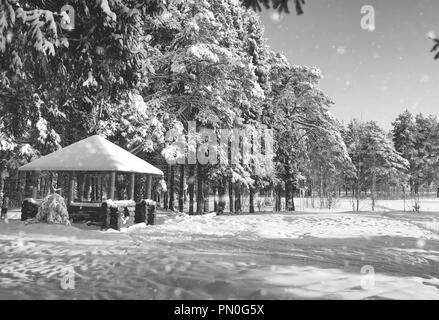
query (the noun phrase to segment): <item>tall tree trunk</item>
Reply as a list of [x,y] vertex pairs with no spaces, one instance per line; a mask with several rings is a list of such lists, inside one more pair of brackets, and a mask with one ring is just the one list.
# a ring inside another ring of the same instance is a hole
[[252,187],[250,187],[249,192],[249,211],[250,213],[254,213],[255,212],[254,205],[254,188]]
[[207,179],[206,180],[207,174],[207,166],[206,166],[203,171],[203,193],[203,198],[204,212],[206,213],[210,212],[209,203],[209,185]]
[[165,210],[169,209],[168,202],[169,184],[169,167],[167,164],[165,171],[166,169],[165,176],[167,188],[166,192],[164,192],[163,197],[164,208]]
[[5,188],[5,183],[6,169],[4,165],[2,164],[1,163],[0,170],[0,206],[3,200]]
[[[163,207],[166,211],[169,207],[168,206],[168,189],[167,191],[163,193]],[[169,186],[168,187],[169,189]]]
[[179,212],[183,212],[184,210],[184,196],[185,170],[185,166],[184,164],[180,164],[180,172],[179,195],[178,208]]
[[274,211],[276,212],[280,212],[281,210],[281,187],[279,183],[275,188],[275,202]]
[[279,211],[282,211],[283,210],[282,206],[282,202],[283,190],[282,186],[280,183],[279,190]]
[[234,205],[233,188],[233,183],[230,177],[229,182],[228,188],[229,196],[229,208],[230,214],[233,214],[234,210]]
[[286,178],[285,183],[285,205],[286,211],[290,211],[291,207],[290,200],[290,183],[291,183],[288,178],[287,180]]
[[376,189],[376,174],[374,173],[373,172],[372,181],[371,195],[372,201],[372,211],[375,211],[375,205]]
[[292,183],[290,191],[291,190],[290,207],[290,211],[293,211],[294,213],[295,209],[294,196],[296,192],[297,189],[295,185],[293,184]]
[[175,181],[174,170],[174,166],[171,165],[169,168],[170,173],[169,194],[169,210],[170,208],[173,212],[174,211],[175,191]]
[[235,188],[235,213],[237,214],[241,213],[241,185],[240,183],[236,183]]
[[405,188],[403,185],[402,189],[403,187],[403,198],[404,208],[404,212],[406,212],[406,199]]
[[420,204],[419,197],[420,199],[419,190],[419,186],[418,181],[415,182],[414,191],[414,198],[415,204],[414,208],[415,212],[419,212],[420,210]]
[[197,203],[197,215],[199,215],[203,214],[203,187],[204,177],[203,170],[204,172],[202,165],[198,163],[197,166],[197,195],[196,199]]
[[219,198],[218,205],[218,212],[219,214],[223,214],[225,210],[226,204],[226,194],[225,196],[226,191],[227,179],[228,178],[224,177],[223,178],[220,185],[218,187],[218,194]]
[[213,191],[212,189],[214,200],[214,212],[218,212],[218,205],[217,190],[218,188],[217,187],[213,187]]
[[194,215],[194,201],[195,181],[195,165],[191,164],[189,166],[188,189],[189,197],[189,215]]
[[357,185],[356,194],[356,210],[358,213],[359,209],[360,195],[360,190],[358,186]]

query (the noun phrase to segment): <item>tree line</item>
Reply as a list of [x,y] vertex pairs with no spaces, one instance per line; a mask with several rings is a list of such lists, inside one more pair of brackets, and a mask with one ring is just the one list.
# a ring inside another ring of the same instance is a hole
[[[93,134],[100,134],[142,158],[162,166],[166,172],[167,187],[161,202],[182,212],[186,197],[189,201],[189,214],[200,214],[209,210],[209,195],[216,195],[215,211],[224,211],[237,212],[242,211],[242,196],[249,194],[249,212],[254,212],[257,192],[274,194],[274,210],[280,210],[284,200],[286,210],[295,210],[294,198],[305,186],[308,194],[332,195],[337,186],[349,190],[358,198],[366,190],[377,190],[384,184],[404,184],[406,176],[414,193],[421,185],[432,182],[415,168],[426,167],[417,160],[432,149],[426,141],[413,143],[417,157],[405,152],[406,141],[399,144],[374,123],[343,125],[329,112],[333,102],[318,86],[322,76],[318,69],[290,64],[283,55],[272,50],[264,38],[262,25],[257,15],[234,0],[191,1],[79,0],[70,2],[75,11],[75,27],[69,31],[61,27],[67,18],[60,11],[62,3],[48,1],[0,0],[0,192],[16,189],[20,178],[16,169],[21,165]],[[189,135],[187,124],[195,120],[197,129],[203,127],[216,131],[251,127],[257,133],[271,128],[274,133],[273,170],[253,170],[264,161],[264,150],[252,150],[250,163],[167,165],[176,152],[172,147],[180,137]],[[412,126],[418,130],[418,116]],[[419,131],[419,140],[428,133]]]

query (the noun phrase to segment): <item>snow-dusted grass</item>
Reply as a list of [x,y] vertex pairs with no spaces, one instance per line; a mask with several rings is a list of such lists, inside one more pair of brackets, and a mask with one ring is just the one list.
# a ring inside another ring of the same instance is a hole
[[[79,225],[73,227],[39,224],[25,226],[19,220],[0,225],[0,298],[27,299],[31,298],[66,299],[98,298],[145,299],[211,299],[256,299],[260,298],[279,299],[330,298],[353,299],[380,298],[439,299],[439,215],[435,213],[414,213],[392,212],[388,213],[319,213],[263,214],[232,216],[195,216],[160,214],[157,226],[137,226],[123,230],[102,232]],[[75,290],[62,290],[60,281],[66,273],[66,267],[73,268],[75,275]],[[371,284],[370,276],[360,272],[366,266],[373,267],[375,275]]]
[[[298,210],[308,212],[343,212],[356,210],[356,201],[349,198],[335,198],[334,203],[330,210],[327,208],[319,209],[319,199],[315,199],[313,208],[310,197],[301,199],[299,198],[295,200],[296,206]],[[375,200],[375,212],[384,212],[401,211],[412,212],[415,204],[414,200],[409,198],[405,200],[401,199],[397,200]],[[420,211],[425,212],[439,212],[439,198],[425,198],[419,200],[420,207]],[[358,211],[367,212],[372,210],[372,199],[361,199]]]

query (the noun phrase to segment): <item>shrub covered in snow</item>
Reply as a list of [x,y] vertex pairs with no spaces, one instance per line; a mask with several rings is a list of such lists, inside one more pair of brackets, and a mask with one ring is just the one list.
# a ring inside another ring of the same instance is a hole
[[66,204],[64,198],[58,194],[49,194],[43,201],[40,209],[36,217],[37,222],[43,222],[55,224],[61,224],[70,225],[69,216]]

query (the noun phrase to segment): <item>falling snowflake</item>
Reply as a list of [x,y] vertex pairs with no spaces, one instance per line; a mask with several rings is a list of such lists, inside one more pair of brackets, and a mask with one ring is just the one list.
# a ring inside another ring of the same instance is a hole
[[424,247],[426,243],[424,239],[418,239],[416,243],[416,245],[418,248],[422,248]]
[[270,16],[271,19],[276,22],[280,22],[283,18],[283,15],[280,13],[276,11],[275,11],[271,13]]
[[381,91],[383,92],[387,92],[388,91],[388,87],[386,85],[382,85],[380,88]]
[[367,29],[368,31],[373,32],[375,31],[375,25],[371,24],[367,27]]
[[430,76],[426,74],[425,74],[420,78],[420,82],[422,83],[426,83],[430,81]]
[[337,54],[340,55],[344,55],[346,52],[346,48],[342,46],[339,46],[337,49]]

